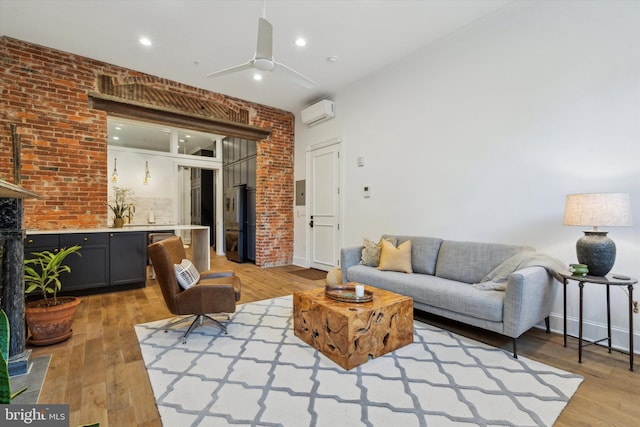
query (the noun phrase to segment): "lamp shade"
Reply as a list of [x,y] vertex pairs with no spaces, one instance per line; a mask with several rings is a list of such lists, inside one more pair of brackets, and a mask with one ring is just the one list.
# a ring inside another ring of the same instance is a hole
[[579,239],[576,245],[577,256],[579,263],[587,265],[591,276],[605,276],[613,267],[616,255],[615,243],[607,236],[607,232],[598,231],[598,226],[632,226],[632,219],[629,194],[623,193],[590,193],[588,194],[572,194],[567,196],[566,201],[563,224],[572,225],[593,226],[593,231],[584,231],[585,235]]
[[563,225],[572,225],[593,226],[596,231],[598,226],[632,226],[632,218],[629,193],[587,193],[583,194],[567,194]]

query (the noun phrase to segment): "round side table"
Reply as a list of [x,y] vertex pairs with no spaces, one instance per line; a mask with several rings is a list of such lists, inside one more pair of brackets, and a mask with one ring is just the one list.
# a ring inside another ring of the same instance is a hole
[[[569,281],[574,281],[578,282],[580,299],[579,304],[579,336],[573,338],[577,338],[579,343],[579,363],[582,363],[582,348],[585,341],[589,344],[595,344],[605,340],[608,340],[608,350],[611,354],[611,331],[610,286],[626,286],[628,290],[629,339],[629,348],[630,370],[634,371],[633,322],[633,289],[638,280],[631,277],[614,274],[602,277],[596,276],[575,276],[568,273],[561,272],[559,273],[563,278],[563,305],[564,317],[563,321],[564,331],[564,345],[566,348],[567,342],[567,285]],[[606,286],[607,315],[607,325],[608,333],[607,337],[593,341],[587,341],[583,339],[583,290],[585,283],[596,285],[602,285]]]

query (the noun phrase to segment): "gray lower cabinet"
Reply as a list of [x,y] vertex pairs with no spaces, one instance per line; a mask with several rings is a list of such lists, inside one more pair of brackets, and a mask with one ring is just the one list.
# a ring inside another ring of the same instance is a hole
[[77,245],[81,246],[80,255],[71,254],[65,259],[65,263],[70,266],[71,272],[64,275],[62,279],[62,293],[87,290],[99,290],[112,291],[119,287],[144,287],[146,279],[146,264],[147,260],[146,247],[147,232],[129,232],[105,233],[76,233],[27,235],[24,244],[25,259],[31,258],[31,252],[50,251],[54,252],[62,248]]
[[140,283],[144,284],[146,280],[147,252],[147,232],[123,232],[121,233],[110,233],[109,257],[110,261],[109,267],[110,281],[110,286],[118,286],[138,284]]
[[80,255],[71,254],[66,257],[64,262],[71,268],[71,272],[62,279],[62,292],[71,291],[109,286],[109,276],[108,272],[109,260],[109,239],[107,233],[74,233],[72,234],[63,234],[59,235],[60,243],[60,248],[66,248],[76,245],[81,246]]
[[58,250],[60,246],[59,241],[59,235],[55,234],[45,234],[43,235],[29,235],[25,238],[24,245],[24,258],[28,259],[32,258],[31,254],[34,252],[40,252],[47,251],[54,252]]

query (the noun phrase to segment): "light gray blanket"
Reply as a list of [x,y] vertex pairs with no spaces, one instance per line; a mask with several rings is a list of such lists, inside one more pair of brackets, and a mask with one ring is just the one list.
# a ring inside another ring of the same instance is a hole
[[561,271],[567,271],[565,264],[558,260],[541,253],[528,251],[523,251],[507,259],[496,267],[483,278],[480,282],[473,285],[474,288],[480,290],[495,290],[504,291],[510,274],[520,269],[533,266],[539,266],[545,268],[558,282],[564,279],[557,273]]

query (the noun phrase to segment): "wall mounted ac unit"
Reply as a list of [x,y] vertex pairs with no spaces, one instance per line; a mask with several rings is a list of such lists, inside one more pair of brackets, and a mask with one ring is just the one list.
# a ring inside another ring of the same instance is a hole
[[301,118],[303,123],[309,125],[307,126],[312,126],[332,118],[335,116],[334,103],[329,100],[322,100],[306,108],[301,111]]

